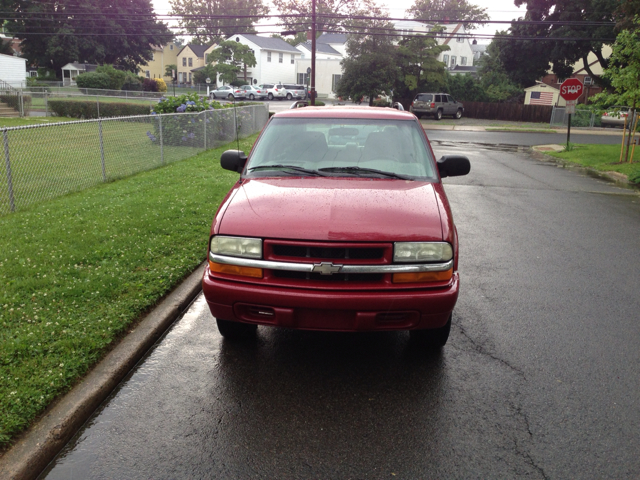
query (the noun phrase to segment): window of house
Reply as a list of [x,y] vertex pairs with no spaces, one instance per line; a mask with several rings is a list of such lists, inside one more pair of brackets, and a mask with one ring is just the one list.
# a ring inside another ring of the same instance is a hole
[[174,49],[174,45],[172,44],[170,44],[170,50],[173,50]]
[[449,55],[445,54],[444,56],[443,54],[443,62],[446,64],[444,65],[448,65],[449,61]]
[[193,60],[190,56],[188,59],[188,66],[191,67],[193,66]]
[[291,58],[290,63],[293,64],[294,64],[294,60],[295,60],[294,54],[291,54]]
[[584,79],[584,85],[592,85],[593,83],[592,78],[588,76],[585,76]]
[[271,62],[271,52],[269,51],[267,51],[267,62]]
[[155,59],[155,55],[153,52],[151,55],[151,61],[154,61]]
[[182,60],[182,66],[185,66],[186,68],[187,64],[186,61],[187,63],[187,61],[186,57],[183,57]]
[[188,82],[191,83],[192,81],[192,74],[190,71],[188,74]]
[[178,72],[178,83],[183,83],[183,72]]
[[455,62],[457,61],[456,56],[451,56],[451,61],[450,65],[453,69],[457,63]]
[[283,63],[283,53],[279,53],[279,63]]
[[146,78],[150,78],[150,71],[148,70],[146,70],[145,73]]
[[467,57],[460,57],[460,64],[463,65],[467,65]]
[[456,40],[458,44],[459,43],[463,43],[464,41],[464,37],[460,36],[458,36]]
[[306,85],[308,81],[309,75],[305,73],[298,73],[298,84],[302,84]]
[[332,76],[332,90],[334,93],[337,89],[337,87],[341,79],[342,75],[339,75],[335,74],[333,75]]

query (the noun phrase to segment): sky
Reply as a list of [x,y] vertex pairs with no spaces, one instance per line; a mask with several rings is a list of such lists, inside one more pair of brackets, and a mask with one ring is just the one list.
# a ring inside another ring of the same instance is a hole
[[[498,21],[509,21],[524,15],[525,7],[518,8],[514,5],[513,0],[470,0],[470,3],[474,4],[480,7],[486,8],[491,20]],[[406,10],[413,5],[414,0],[379,0],[378,3],[385,6],[389,11],[390,18],[404,18]],[[490,35],[494,34],[496,30],[502,30],[508,28],[509,24],[487,24],[476,29],[473,31],[481,34]],[[151,0],[157,14],[168,14],[171,8],[168,0]],[[478,43],[489,43],[489,40],[479,40]],[[274,30],[271,27],[270,31]]]

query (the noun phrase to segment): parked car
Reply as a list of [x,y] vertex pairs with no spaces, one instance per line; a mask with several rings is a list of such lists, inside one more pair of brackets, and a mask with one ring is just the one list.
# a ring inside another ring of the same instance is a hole
[[630,107],[624,106],[612,106],[603,113],[601,117],[601,125],[604,127],[624,127],[625,121],[628,117],[630,111]]
[[459,289],[458,256],[458,236],[441,178],[467,174],[471,168],[467,157],[456,155],[445,156],[436,162],[425,131],[413,114],[389,108],[305,107],[276,113],[264,128],[248,157],[243,151],[229,150],[221,155],[221,167],[240,173],[240,178],[221,205],[213,220],[209,244],[208,263],[203,276],[203,292],[222,336],[232,340],[254,335],[258,325],[329,331],[409,330],[413,338],[435,348],[446,344]]
[[217,98],[233,100],[236,99],[244,99],[244,91],[238,87],[230,86],[222,86],[209,92],[212,99],[217,99]]
[[287,84],[283,84],[286,91],[286,97],[288,100],[295,99],[305,99],[307,94],[305,85]]
[[452,96],[444,93],[418,93],[414,99],[410,107],[410,111],[420,118],[424,115],[430,115],[439,121],[445,115],[450,115],[457,119],[462,117],[464,110],[463,105],[455,100]]
[[270,100],[276,99],[281,100],[286,97],[286,91],[283,85],[278,83],[279,84],[265,84],[259,85],[259,88],[267,91],[267,98]]
[[239,88],[244,92],[244,98],[251,100],[259,99],[263,99],[267,98],[267,94],[266,90],[261,89],[259,86],[255,87],[251,85],[244,85]]

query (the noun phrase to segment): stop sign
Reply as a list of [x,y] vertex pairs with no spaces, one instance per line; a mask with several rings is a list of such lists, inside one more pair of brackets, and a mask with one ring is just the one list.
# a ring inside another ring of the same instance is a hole
[[583,85],[577,78],[571,78],[566,80],[561,84],[560,89],[560,95],[564,100],[569,101],[576,100],[582,95],[583,91]]

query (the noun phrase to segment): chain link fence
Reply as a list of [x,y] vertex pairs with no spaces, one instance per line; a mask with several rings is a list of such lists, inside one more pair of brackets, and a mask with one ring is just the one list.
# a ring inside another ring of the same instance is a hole
[[20,210],[30,205],[170,163],[188,158],[207,149],[214,148],[233,141],[237,137],[244,138],[260,131],[268,120],[268,110],[265,104],[213,110],[196,113],[169,114],[108,118],[0,129],[0,215]]
[[[576,109],[575,113],[572,116],[572,127],[600,127],[600,115],[597,114],[589,110]],[[552,111],[550,123],[551,126],[567,126],[569,114],[566,113],[566,107],[558,107],[554,106]]]

